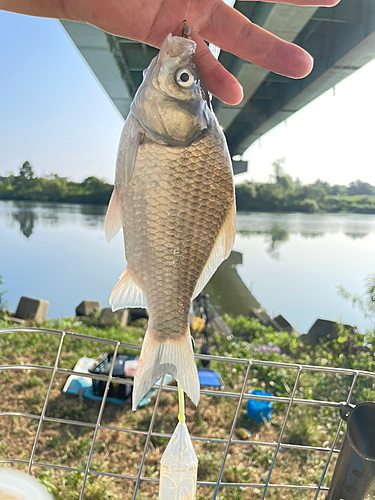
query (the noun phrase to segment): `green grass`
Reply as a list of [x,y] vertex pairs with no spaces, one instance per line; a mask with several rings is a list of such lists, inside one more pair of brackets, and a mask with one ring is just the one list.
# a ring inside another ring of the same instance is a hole
[[[252,319],[226,317],[225,320],[238,340],[235,344],[220,337],[212,339],[211,353],[225,356],[269,360],[278,362],[326,365],[375,371],[374,348],[366,348],[366,343],[375,346],[373,334],[349,336],[341,330],[338,338],[312,348],[291,334],[275,332]],[[35,458],[41,462],[85,468],[93,436],[93,428],[46,421],[42,427]],[[99,429],[90,469],[137,476],[145,442],[144,436]],[[329,448],[333,441],[339,420],[337,408],[293,405],[285,430],[282,442]],[[34,371],[8,371],[0,371],[0,411],[20,411],[39,415],[42,409],[50,377],[49,373]],[[45,334],[13,332],[0,337],[0,364],[35,364],[53,366],[60,338]],[[237,404],[235,399],[202,396],[198,409],[186,400],[186,420],[191,435],[226,439],[230,430]],[[318,483],[328,454],[322,452],[284,449],[277,458],[270,483],[312,485]],[[265,482],[275,448],[256,445],[231,445],[223,474],[223,482]],[[2,416],[0,430],[0,458],[14,458],[29,459],[38,423],[35,419],[13,416]],[[60,393],[67,377],[57,375],[54,381],[46,415],[50,417],[96,423],[100,403]],[[351,377],[321,373],[305,372],[301,375],[296,394],[297,398],[342,401],[346,399]],[[68,319],[45,322],[42,327],[75,332],[86,335],[141,344],[145,330],[144,322],[125,328],[100,328],[93,317],[90,324]],[[294,385],[297,370],[252,366],[245,391],[258,387],[265,388],[277,396],[289,397]],[[82,486],[83,473],[35,467],[33,472],[57,500],[77,500]],[[148,430],[153,408],[149,405],[135,412],[131,412],[130,401],[120,406],[107,403],[102,423],[120,428]],[[104,477],[89,476],[84,500],[132,499],[135,482]],[[274,404],[271,422],[257,425],[246,417],[246,403],[242,403],[237,424],[252,432],[252,440],[276,443],[284,421],[287,405],[283,403]],[[199,461],[198,480],[215,482],[221,466],[226,443],[209,443],[195,441],[194,445]],[[72,369],[81,356],[96,358],[111,347],[96,342],[64,338],[59,367]],[[162,392],[153,430],[163,433],[172,433],[177,423],[177,399],[175,394]],[[213,363],[211,367],[219,372],[225,384],[225,390],[240,392],[247,367],[241,364]],[[143,474],[150,477],[159,477],[160,459],[168,441],[161,437],[152,437],[146,459]],[[353,401],[375,400],[374,381],[359,377],[353,395]],[[260,498],[260,493],[251,488],[222,488],[219,498],[252,500]],[[313,497],[309,491],[271,490],[266,498],[307,500]],[[139,498],[156,498],[157,486],[152,483],[142,483]],[[258,352],[258,344],[278,345],[283,354]],[[211,498],[213,493],[212,488],[198,487],[197,498]],[[10,327],[10,323],[4,318],[0,323],[0,328]],[[329,469],[324,485],[328,484],[333,470]]]

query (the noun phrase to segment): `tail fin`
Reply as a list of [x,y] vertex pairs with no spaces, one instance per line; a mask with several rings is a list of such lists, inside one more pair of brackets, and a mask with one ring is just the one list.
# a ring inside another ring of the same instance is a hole
[[175,339],[162,339],[148,327],[143,344],[139,364],[134,378],[133,397],[133,410],[135,410],[142,399],[156,382],[161,377],[167,373],[171,374],[179,383],[191,400],[197,407],[200,397],[200,386],[197,369],[194,359],[189,327],[184,334]]

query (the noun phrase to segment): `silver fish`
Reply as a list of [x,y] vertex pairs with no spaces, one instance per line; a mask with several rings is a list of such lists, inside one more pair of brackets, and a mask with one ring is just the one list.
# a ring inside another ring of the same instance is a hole
[[115,185],[108,208],[105,225],[107,243],[123,228],[127,265],[111,295],[110,302],[114,311],[121,308],[148,307],[149,321],[134,382],[133,397],[133,410],[161,375],[170,373],[197,406],[200,396],[200,387],[189,330],[188,317],[192,299],[200,293],[222,261],[227,258],[233,246],[235,230],[235,202],[231,161],[224,135],[209,105],[208,95],[197,68],[192,62],[195,52],[195,41],[168,34],[159,53],[144,72],[144,79],[135,96],[121,136],[117,161]]

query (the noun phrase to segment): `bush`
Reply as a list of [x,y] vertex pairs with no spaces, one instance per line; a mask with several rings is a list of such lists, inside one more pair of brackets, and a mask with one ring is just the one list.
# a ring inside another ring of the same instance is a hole
[[314,213],[318,211],[319,209],[319,207],[317,201],[312,199],[306,199],[302,201],[298,204],[298,206],[300,211],[308,213]]

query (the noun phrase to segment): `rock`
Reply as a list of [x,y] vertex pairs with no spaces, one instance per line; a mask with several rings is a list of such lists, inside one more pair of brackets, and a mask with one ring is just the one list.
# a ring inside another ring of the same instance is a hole
[[133,308],[129,309],[129,323],[143,318],[148,319],[148,314],[147,309],[143,308]]
[[10,316],[9,317],[8,316],[9,320],[10,321],[14,324],[16,324],[22,326],[26,325],[27,321],[26,320]]
[[295,333],[296,335],[300,335],[299,334],[295,328],[286,320],[284,316],[280,315],[276,316],[278,317],[273,318],[273,321],[277,323],[279,326],[281,331],[292,333]]
[[15,314],[15,318],[34,321],[34,322],[39,324],[43,322],[46,316],[47,311],[49,306],[49,302],[45,300],[37,299],[26,297],[21,297]]
[[[311,345],[315,346],[319,344],[319,339],[328,340],[332,340],[337,339],[341,326],[339,323],[329,320],[317,319],[306,335],[304,340]],[[343,327],[350,335],[358,333],[356,326],[344,324]]]
[[282,330],[280,326],[274,319],[270,318],[269,320],[263,323],[265,325],[263,326],[271,327],[276,331],[280,331]]
[[103,308],[100,323],[106,326],[126,326],[128,322],[129,313],[129,309],[121,309],[114,312],[112,311],[111,307]]
[[91,320],[90,316],[86,316],[82,315],[83,316],[75,316],[73,319],[77,321],[84,322],[89,322]]
[[258,308],[251,308],[248,314],[249,318],[255,318],[259,320],[262,325],[268,326],[272,321],[266,310],[260,307]]
[[83,300],[77,307],[75,311],[76,311],[76,316],[90,316],[90,314],[100,309],[101,309],[100,303],[97,301]]

